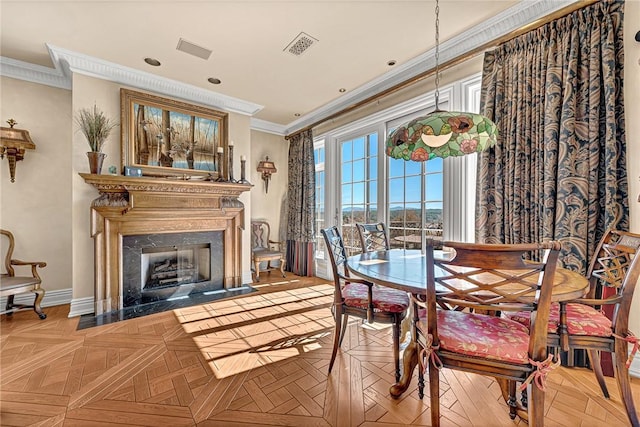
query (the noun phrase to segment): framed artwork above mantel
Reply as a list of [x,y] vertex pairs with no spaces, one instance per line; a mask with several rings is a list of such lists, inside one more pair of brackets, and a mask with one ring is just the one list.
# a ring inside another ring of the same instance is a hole
[[[121,106],[121,128],[122,172],[126,167],[139,168],[144,176],[205,178],[214,179],[221,175],[226,178],[228,161],[228,113],[205,107],[141,92],[120,88]],[[222,164],[218,166],[217,155],[222,150]]]

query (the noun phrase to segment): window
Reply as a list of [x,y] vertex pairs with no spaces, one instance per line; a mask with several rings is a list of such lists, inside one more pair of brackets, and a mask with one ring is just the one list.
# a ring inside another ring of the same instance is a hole
[[341,168],[341,202],[339,210],[341,214],[341,232],[348,255],[361,252],[360,243],[355,223],[363,223],[376,222],[378,218],[377,193],[378,159],[378,133],[371,133],[366,135],[340,142]]

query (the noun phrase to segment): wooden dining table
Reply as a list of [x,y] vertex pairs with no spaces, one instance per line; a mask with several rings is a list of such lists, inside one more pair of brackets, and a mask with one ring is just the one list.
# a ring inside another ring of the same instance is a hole
[[[425,255],[419,250],[392,249],[390,250],[365,253],[352,256],[347,258],[347,267],[352,274],[379,285],[405,291],[414,295],[426,295],[427,268]],[[552,294],[552,301],[557,302],[572,300],[584,296],[589,286],[588,280],[579,273],[562,268],[557,268],[554,277],[554,286]],[[417,346],[412,338],[403,353],[403,367],[401,380],[390,387],[390,395],[395,398],[400,397],[409,387],[414,370],[418,362]],[[437,259],[449,259],[454,256],[454,252],[443,250],[436,250],[433,255]],[[436,267],[435,274],[439,274],[440,270]],[[530,298],[534,298],[533,293]]]

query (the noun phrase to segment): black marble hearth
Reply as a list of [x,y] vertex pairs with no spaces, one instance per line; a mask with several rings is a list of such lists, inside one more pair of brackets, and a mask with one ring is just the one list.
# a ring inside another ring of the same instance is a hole
[[79,321],[77,328],[79,330],[112,323],[157,313],[212,302],[218,300],[247,294],[257,292],[255,289],[247,285],[226,290],[211,291],[200,293],[193,293],[181,299],[167,300],[158,301],[134,306],[96,316],[92,314],[82,315]]

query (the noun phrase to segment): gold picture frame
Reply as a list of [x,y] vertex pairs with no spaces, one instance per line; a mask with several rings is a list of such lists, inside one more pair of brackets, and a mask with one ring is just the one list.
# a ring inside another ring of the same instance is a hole
[[[170,99],[154,95],[121,88],[120,92],[121,104],[121,147],[122,153],[121,170],[124,171],[125,166],[139,168],[144,176],[195,177],[215,179],[221,174],[223,178],[227,175],[228,153],[228,113],[201,106]],[[217,163],[219,148],[223,150],[221,165]]]

